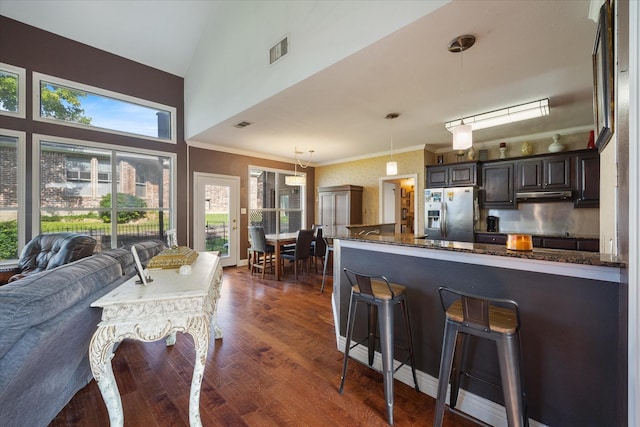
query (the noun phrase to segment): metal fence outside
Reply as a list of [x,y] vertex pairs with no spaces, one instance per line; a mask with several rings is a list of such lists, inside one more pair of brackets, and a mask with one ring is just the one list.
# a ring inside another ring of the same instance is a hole
[[[153,239],[166,241],[166,230],[160,230],[159,224],[126,224],[117,226],[117,242],[120,247],[131,244]],[[101,252],[111,248],[112,237],[110,228],[87,225],[79,223],[70,223],[63,226],[49,227],[44,227],[43,233],[70,232],[85,234],[90,236],[97,240],[95,252]]]
[[[160,230],[159,224],[126,224],[117,226],[117,243],[119,247],[152,239],[161,240],[166,242],[166,230]],[[95,227],[78,223],[70,223],[64,226],[46,227],[45,233],[68,232],[80,233],[88,235],[97,240],[96,252],[100,252],[111,248],[112,237],[110,228],[102,227]],[[229,233],[229,223],[222,223],[220,224],[207,224],[205,231],[205,250],[210,251],[219,251],[222,256],[228,253]]]

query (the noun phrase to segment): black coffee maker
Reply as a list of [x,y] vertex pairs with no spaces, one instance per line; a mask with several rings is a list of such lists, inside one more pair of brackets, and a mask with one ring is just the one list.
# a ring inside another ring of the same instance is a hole
[[487,232],[498,232],[498,227],[499,217],[493,216],[488,216],[487,219]]

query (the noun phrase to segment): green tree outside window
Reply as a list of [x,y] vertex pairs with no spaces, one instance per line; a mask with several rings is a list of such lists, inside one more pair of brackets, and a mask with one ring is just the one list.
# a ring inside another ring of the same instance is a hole
[[42,81],[40,98],[41,106],[41,116],[67,121],[85,124],[91,124],[91,118],[84,115],[85,111],[81,106],[80,98],[86,98],[87,94],[84,92],[60,86],[56,86]]
[[18,75],[0,70],[0,110],[12,112],[18,112]]

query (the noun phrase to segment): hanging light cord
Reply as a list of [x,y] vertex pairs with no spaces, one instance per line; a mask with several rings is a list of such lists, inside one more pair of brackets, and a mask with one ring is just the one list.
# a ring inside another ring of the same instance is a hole
[[391,120],[390,127],[390,159],[392,162],[393,158],[393,120]]
[[397,113],[388,113],[384,118],[390,120],[390,159],[392,162],[393,158],[393,119],[397,118],[401,114]]
[[460,99],[461,97],[460,107],[461,125],[464,125],[463,110],[462,106],[464,102],[464,74],[463,55],[464,49],[461,43],[460,50],[461,66],[460,87]]

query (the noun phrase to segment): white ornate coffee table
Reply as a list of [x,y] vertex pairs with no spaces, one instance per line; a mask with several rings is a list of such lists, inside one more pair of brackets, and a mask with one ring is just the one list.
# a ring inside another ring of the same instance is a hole
[[177,269],[151,271],[152,282],[146,287],[135,283],[137,276],[131,279],[93,303],[92,307],[102,307],[103,311],[101,321],[91,341],[89,354],[92,373],[97,382],[108,410],[111,427],[123,426],[123,415],[122,404],[112,368],[111,361],[115,344],[126,338],[149,342],[167,338],[167,345],[175,344],[175,332],[189,333],[193,338],[196,352],[189,402],[189,418],[191,426],[201,426],[199,403],[200,392],[209,343],[210,332],[213,327],[215,338],[222,338],[222,332],[216,323],[216,308],[222,281],[222,269],[217,255],[203,251],[191,266],[192,270],[190,275],[179,275]]

